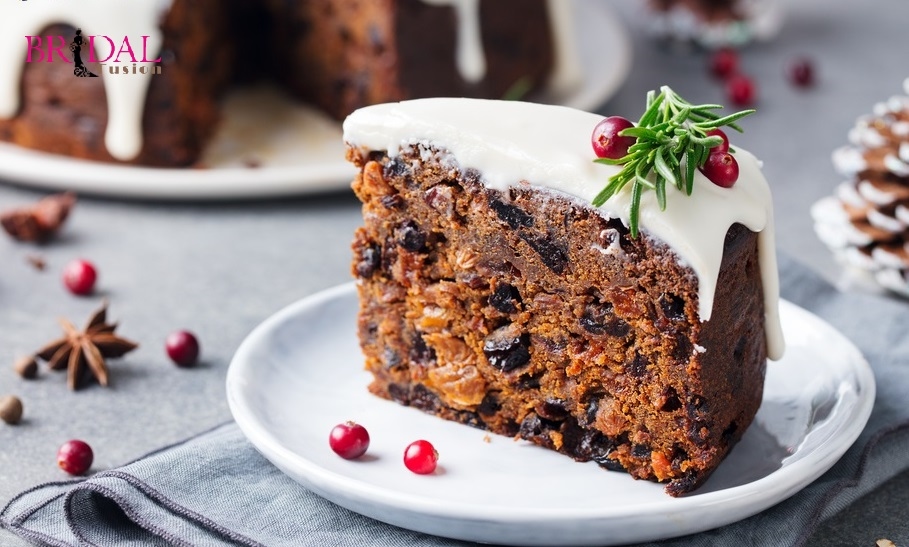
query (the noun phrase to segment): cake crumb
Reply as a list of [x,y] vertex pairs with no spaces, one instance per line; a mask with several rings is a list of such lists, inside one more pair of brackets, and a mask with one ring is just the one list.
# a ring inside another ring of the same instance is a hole
[[485,434],[483,437],[483,442],[488,443],[486,444],[491,443],[491,438],[489,434]]
[[895,543],[888,539],[878,539],[876,542],[877,547],[897,547]]

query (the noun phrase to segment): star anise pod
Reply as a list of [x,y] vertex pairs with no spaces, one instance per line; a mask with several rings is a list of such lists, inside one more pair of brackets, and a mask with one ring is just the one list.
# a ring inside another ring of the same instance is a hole
[[100,308],[92,314],[84,330],[79,332],[68,320],[63,318],[59,320],[64,332],[63,337],[48,344],[37,352],[36,356],[47,362],[50,368],[55,370],[68,369],[68,386],[73,390],[77,389],[86,366],[102,386],[108,386],[108,371],[105,359],[120,357],[138,347],[136,343],[115,334],[117,323],[106,323],[107,302],[104,302]]
[[76,195],[71,192],[50,195],[29,206],[25,206],[0,213],[0,224],[10,236],[19,241],[36,242],[40,243],[48,240],[57,232],[69,214],[76,201]]

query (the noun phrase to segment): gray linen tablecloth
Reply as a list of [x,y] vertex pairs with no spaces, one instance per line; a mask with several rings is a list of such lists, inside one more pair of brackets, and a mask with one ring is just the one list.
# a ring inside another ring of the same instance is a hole
[[[120,468],[101,472],[85,479],[40,485],[18,495],[0,513],[0,525],[37,544],[62,545],[336,545],[365,546],[458,545],[462,544],[390,526],[343,509],[297,485],[258,454],[232,422],[177,444],[157,451]],[[877,398],[870,421],[856,443],[828,473],[789,499],[749,519],[705,533],[658,542],[652,545],[720,546],[739,545],[802,545],[821,521],[828,518],[909,466],[909,407],[904,396],[909,390],[909,336],[909,303],[877,295],[840,292],[792,259],[781,257],[782,296],[826,319],[854,342],[872,365],[877,383]]]

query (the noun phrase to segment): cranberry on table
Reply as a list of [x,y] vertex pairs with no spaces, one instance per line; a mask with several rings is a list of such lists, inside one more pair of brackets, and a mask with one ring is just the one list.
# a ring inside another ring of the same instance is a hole
[[597,124],[592,132],[591,143],[596,156],[600,158],[618,159],[627,155],[629,147],[633,145],[636,141],[635,137],[620,136],[618,132],[635,126],[632,122],[620,116],[612,116],[604,119]]
[[69,291],[77,295],[88,295],[93,291],[97,278],[97,271],[92,263],[83,259],[77,259],[68,263],[63,270],[63,282]]
[[738,70],[739,60],[738,54],[734,49],[728,48],[724,48],[714,51],[710,58],[710,70],[713,75],[719,78],[726,78],[732,75]]
[[179,366],[184,367],[193,366],[197,362],[200,351],[200,346],[197,338],[191,332],[184,330],[179,330],[168,335],[165,341],[165,349],[170,359]]
[[425,440],[417,440],[406,447],[403,458],[405,466],[414,473],[419,474],[432,474],[436,469],[439,455],[431,443]]
[[724,188],[729,188],[733,186],[738,179],[739,171],[739,167],[735,158],[727,152],[722,152],[709,155],[705,163],[700,169],[703,174],[712,182],[717,185]]
[[370,438],[367,430],[363,426],[352,421],[349,421],[344,423],[336,425],[331,431],[329,437],[329,444],[331,449],[337,454],[345,459],[355,459],[366,453],[370,443]]
[[726,84],[726,89],[729,101],[735,105],[744,106],[753,104],[756,100],[756,86],[753,80],[749,77],[745,75],[740,74],[731,77]]
[[806,57],[799,57],[791,61],[787,67],[787,75],[792,84],[799,87],[811,87],[814,83],[814,67],[812,61]]
[[70,440],[63,444],[59,449],[57,455],[57,462],[60,468],[69,474],[74,475],[83,475],[90,468],[93,461],[93,452],[90,446],[82,440]]

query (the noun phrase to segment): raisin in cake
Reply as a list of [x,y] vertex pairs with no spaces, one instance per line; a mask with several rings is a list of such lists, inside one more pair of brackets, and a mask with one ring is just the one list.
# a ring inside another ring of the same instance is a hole
[[[86,159],[157,166],[184,166],[196,162],[218,125],[221,96],[232,83],[271,79],[300,102],[313,105],[339,120],[363,105],[409,98],[442,95],[500,98],[517,84],[532,89],[570,87],[580,79],[572,41],[570,5],[560,0],[309,0],[300,3],[280,0],[80,0],[0,3],[0,140],[31,148]],[[100,77],[75,77],[76,29],[80,27],[82,73]],[[109,39],[120,53],[102,66],[98,61],[110,53]],[[47,63],[48,41],[56,48]],[[124,48],[124,36],[129,38],[132,54]]]
[[652,191],[643,196],[639,236],[633,239],[626,227],[630,197],[623,190],[597,209],[589,204],[617,167],[593,164],[589,134],[602,117],[560,106],[466,99],[426,99],[366,107],[353,113],[343,124],[349,159],[361,170],[352,186],[363,203],[364,226],[355,233],[353,270],[360,294],[359,334],[373,393],[445,418],[523,439],[610,469],[624,469],[636,478],[665,482],[672,496],[691,491],[713,471],[749,426],[761,402],[766,359],[782,353],[770,194],[755,157],[738,149],[740,179],[732,189],[719,188],[697,174],[693,196],[672,196],[666,212],[658,211]]

